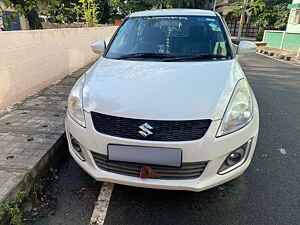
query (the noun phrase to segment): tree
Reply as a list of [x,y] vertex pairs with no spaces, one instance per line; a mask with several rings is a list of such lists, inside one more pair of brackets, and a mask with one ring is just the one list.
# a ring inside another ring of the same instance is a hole
[[158,8],[203,8],[208,0],[3,0],[6,7],[10,6],[16,9],[18,15],[25,15],[31,29],[42,29],[42,24],[39,17],[39,7],[42,5],[47,6],[47,11],[43,13],[50,18],[50,22],[65,23],[69,23],[82,21],[82,17],[87,22],[88,26],[93,26],[99,22],[103,23],[112,22],[116,19],[121,19],[133,12]]
[[111,0],[110,3],[113,8],[115,8],[118,13],[124,17],[125,16],[133,12],[147,10],[151,9],[168,8],[204,8],[208,0]]
[[192,8],[201,9],[205,8],[205,5],[210,1],[206,0],[166,0],[165,2],[170,5],[174,8]]
[[[289,15],[289,11],[286,6],[292,1],[290,0],[256,0],[256,1],[248,3],[247,8],[247,14],[251,17],[252,25],[256,26],[258,27],[257,40],[261,40],[265,29],[275,29],[284,30],[286,26],[288,19]],[[241,9],[237,9],[235,12],[236,17],[241,15]],[[232,4],[235,6],[241,6],[243,2],[239,2]]]
[[110,3],[113,8],[115,8],[118,13],[119,14],[123,16],[123,17],[133,12],[145,10],[150,9],[152,8],[154,4],[153,5],[154,1],[152,0],[111,0]]
[[82,4],[79,6],[77,6],[77,9],[79,13],[82,13],[89,28],[90,27],[94,27],[97,23],[98,25],[98,20],[97,15],[99,14],[98,5],[95,1],[96,0],[80,0],[78,1]]
[[98,17],[99,23],[104,24],[110,22],[111,16],[111,8],[109,2],[109,0],[102,0],[100,3],[100,9],[101,13],[97,15],[99,16]]
[[77,8],[80,4],[78,0],[57,0],[52,2],[48,2],[47,7],[47,11],[44,15],[48,16],[51,22],[60,23],[70,23],[77,22],[81,21],[81,13],[78,12]]
[[[56,4],[48,4],[47,16],[49,16],[51,22],[62,23],[67,23],[80,22],[85,21],[89,27],[95,26],[101,20],[107,23],[109,9],[107,7],[108,5],[107,0],[56,0]],[[103,17],[101,14],[103,10],[106,10]]]

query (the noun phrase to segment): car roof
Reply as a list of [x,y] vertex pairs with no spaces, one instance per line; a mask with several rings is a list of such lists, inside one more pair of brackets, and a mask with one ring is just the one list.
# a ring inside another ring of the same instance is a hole
[[161,9],[159,10],[152,10],[136,12],[129,15],[128,17],[133,17],[152,16],[216,16],[215,12],[207,10],[191,9]]

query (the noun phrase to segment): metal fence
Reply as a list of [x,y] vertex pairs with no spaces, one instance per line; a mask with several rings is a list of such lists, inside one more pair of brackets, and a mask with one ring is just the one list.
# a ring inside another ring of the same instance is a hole
[[[247,37],[256,37],[258,30],[258,28],[256,27],[251,26],[250,24],[247,24],[243,26],[242,32],[242,36]],[[237,36],[238,34],[239,25],[239,21],[235,20],[236,21],[231,21],[227,22],[228,27],[232,36]]]

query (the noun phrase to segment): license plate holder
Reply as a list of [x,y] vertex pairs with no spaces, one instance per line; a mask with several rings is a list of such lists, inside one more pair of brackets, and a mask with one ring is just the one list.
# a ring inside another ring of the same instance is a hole
[[107,149],[108,159],[111,161],[127,162],[132,163],[137,163],[149,165],[155,165],[175,167],[181,167],[182,161],[182,149],[178,148],[151,147],[145,146],[117,145],[119,144],[108,144]]

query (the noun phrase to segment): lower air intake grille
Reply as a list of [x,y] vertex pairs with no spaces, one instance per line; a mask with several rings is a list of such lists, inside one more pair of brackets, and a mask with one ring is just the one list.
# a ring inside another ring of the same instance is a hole
[[[183,163],[181,168],[177,168],[165,166],[159,166],[155,165],[150,167],[156,172],[161,176],[157,179],[178,180],[195,179],[201,176],[208,162],[194,162],[192,163]],[[110,172],[128,176],[136,177],[140,177],[140,171],[143,165],[135,163],[115,162],[108,160],[107,156],[93,152],[92,152],[96,165],[101,169]]]

